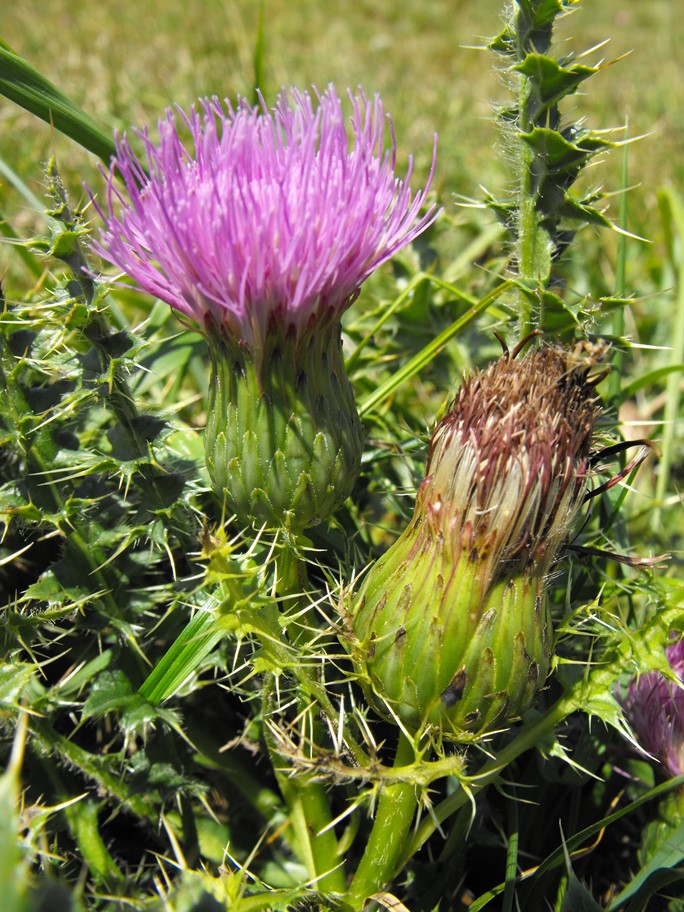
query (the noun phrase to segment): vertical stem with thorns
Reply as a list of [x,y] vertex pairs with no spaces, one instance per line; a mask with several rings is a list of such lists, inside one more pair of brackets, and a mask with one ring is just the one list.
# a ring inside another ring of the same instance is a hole
[[[332,824],[332,815],[327,793],[322,783],[307,774],[289,775],[283,771],[284,759],[278,750],[277,744],[266,728],[266,743],[280,790],[286,803],[298,853],[306,868],[313,887],[324,892],[342,894],[346,889],[346,877],[342,860],[339,853],[337,840]],[[278,595],[297,597],[306,578],[306,567],[294,546],[285,549],[278,563]],[[302,689],[299,696],[300,710],[305,716],[308,729],[313,732],[316,728],[315,707],[310,704],[310,693]],[[264,714],[268,713],[276,685],[276,674],[272,672],[264,686]],[[260,637],[264,650],[268,652],[274,645],[271,637]],[[274,617],[271,626],[278,629],[278,619]],[[277,614],[277,608],[273,604],[272,611]]]
[[559,103],[577,90],[584,81],[601,69],[601,64],[590,66],[571,53],[558,59],[550,54],[556,20],[579,5],[579,0],[507,0],[504,29],[489,45],[503,58],[513,97],[512,104],[503,107],[500,118],[508,139],[515,175],[516,188],[513,196],[499,200],[489,199],[487,203],[505,223],[512,236],[515,271],[517,275],[520,338],[525,338],[534,327],[545,325],[545,308],[563,309],[562,302],[550,290],[554,264],[582,225],[611,226],[610,222],[594,204],[601,195],[594,192],[582,195],[571,194],[571,188],[582,170],[593,156],[613,145],[598,131],[592,131],[579,122],[574,124],[562,118]]
[[[362,858],[354,877],[349,892],[349,898],[353,909],[361,909],[366,899],[386,886],[396,874],[402,859],[410,829],[416,814],[419,798],[416,785],[410,782],[398,781],[384,787],[381,793],[372,830]],[[409,764],[414,758],[414,744],[402,731],[397,748],[394,763],[394,770]]]
[[[514,76],[517,116],[515,143],[518,172],[517,224],[516,228],[517,244],[516,252],[518,276],[521,284],[519,296],[520,317],[519,322],[519,338],[524,338],[534,329],[535,316],[533,312],[532,295],[538,287],[544,287],[549,281],[551,262],[551,243],[548,233],[541,224],[538,195],[538,176],[536,172],[536,156],[533,148],[520,137],[529,133],[535,125],[531,111],[533,100],[531,80],[524,74],[518,73]],[[550,45],[550,28],[547,36],[536,35],[533,44],[530,33],[530,24],[523,8],[516,2],[510,2],[510,14],[515,38],[515,58],[520,64],[531,49],[546,54]]]

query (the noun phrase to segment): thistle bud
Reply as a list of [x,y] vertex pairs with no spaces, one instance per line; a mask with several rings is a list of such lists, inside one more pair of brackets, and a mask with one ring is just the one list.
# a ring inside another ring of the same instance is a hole
[[518,716],[528,707],[545,680],[550,665],[551,623],[544,587],[548,571],[557,557],[584,496],[594,426],[598,412],[588,366],[561,349],[545,348],[518,360],[507,353],[487,369],[465,380],[450,410],[432,434],[426,476],[419,489],[413,518],[406,530],[369,573],[352,611],[355,661],[372,703],[382,712],[390,710],[413,732],[433,724],[448,737],[467,739],[501,727]]
[[[387,119],[380,99],[349,95],[352,110],[350,138],[340,100],[331,85],[324,94],[283,90],[273,108],[205,99],[189,113],[171,109],[159,125],[160,141],[155,144],[144,130],[137,135],[146,149],[146,164],[136,157],[126,136],[117,140],[117,155],[107,176],[109,213],[94,205],[106,224],[93,245],[97,253],[135,279],[142,288],[168,302],[208,338],[212,368],[205,449],[212,484],[241,522],[304,529],[330,515],[350,494],[362,459],[360,423],[341,355],[340,319],[372,272],[435,221],[435,207],[420,215],[433,173],[422,191],[412,193],[408,179],[395,176],[395,137],[385,143]],[[118,189],[122,177],[128,198]]]
[[[631,726],[642,749],[658,762],[661,773],[668,778],[684,775],[684,641],[681,637],[666,648],[666,659],[677,680],[672,680],[659,671],[649,672],[632,681],[622,702],[626,718]],[[654,860],[667,855],[680,837],[684,823],[684,786],[680,786],[659,800],[654,816],[643,829],[638,857],[641,867],[655,867]],[[684,903],[674,901],[666,907],[671,912],[683,912]]]

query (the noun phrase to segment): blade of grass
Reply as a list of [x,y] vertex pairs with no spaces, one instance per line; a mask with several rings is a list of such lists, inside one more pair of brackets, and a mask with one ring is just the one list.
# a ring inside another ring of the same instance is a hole
[[195,669],[199,661],[204,658],[225,635],[225,630],[217,624],[215,617],[211,612],[198,612],[187,625],[140,687],[139,692],[149,703],[158,704],[172,696]]
[[[16,247],[18,255],[33,277],[37,279],[43,275],[44,268],[38,257],[26,247],[23,241],[14,231],[10,224],[4,219],[0,218],[0,234]],[[32,208],[44,215],[44,205],[39,200],[6,162],[0,159],[0,174],[23,198]]]
[[115,153],[113,138],[99,128],[87,114],[25,60],[11,50],[8,45],[0,40],[0,94],[37,116],[100,158],[107,164]]
[[645,387],[657,384],[663,379],[673,373],[684,374],[684,363],[676,363],[665,367],[656,369],[636,378],[628,384],[622,388],[622,398],[626,400],[632,398],[636,392]]
[[[632,813],[642,805],[666,794],[684,783],[684,776],[680,776],[651,789],[629,804],[586,827],[569,838],[549,855],[538,865],[517,875],[515,882],[519,883],[534,876],[538,878],[562,864],[568,851],[572,853],[571,857],[581,858],[589,851],[593,850],[601,839],[603,833],[609,826]],[[506,889],[509,880],[505,880],[480,896],[470,907],[471,912],[479,912]],[[588,848],[583,845],[596,836],[596,842]],[[617,912],[618,907],[614,902],[609,908],[610,912],[614,909]]]
[[[674,229],[679,241],[678,254],[674,244],[671,250],[672,268],[675,275],[677,288],[670,360],[671,369],[684,362],[684,253],[681,249],[684,245],[684,202],[679,194],[667,187],[662,193],[662,199],[669,213]],[[664,415],[663,437],[661,445],[662,455],[659,466],[659,472],[656,489],[656,500],[660,505],[664,502],[669,484],[674,452],[676,423],[681,399],[679,373],[675,370],[668,378],[666,389],[666,401]],[[659,523],[659,510],[656,509],[654,519]]]
[[265,46],[264,3],[260,2],[259,7],[257,26],[253,56],[254,82],[252,99],[254,105],[260,104],[260,92],[263,92],[265,87],[265,59],[266,55]]
[[519,844],[519,828],[517,800],[515,787],[511,785],[511,798],[508,805],[509,830],[506,859],[505,887],[502,906],[502,912],[513,912],[513,906],[515,895],[515,887],[517,876],[518,848]]
[[461,317],[455,321],[430,343],[425,347],[385,383],[381,386],[362,403],[359,408],[359,413],[361,417],[371,412],[405,382],[415,375],[434,359],[450,339],[462,331],[478,316],[485,311],[507,290],[513,286],[513,281],[507,280],[496,287],[476,303]]
[[430,279],[425,273],[419,272],[414,275],[400,294],[393,300],[389,306],[382,308],[381,316],[373,326],[370,331],[365,334],[345,363],[347,373],[351,374],[357,363],[362,352],[366,346],[385,323],[396,311],[401,305],[419,286],[424,281]]

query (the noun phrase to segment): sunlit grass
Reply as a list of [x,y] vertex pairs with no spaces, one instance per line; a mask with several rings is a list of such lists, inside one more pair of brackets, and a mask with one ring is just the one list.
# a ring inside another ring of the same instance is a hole
[[[17,719],[31,706],[22,783],[28,828],[17,818],[18,783],[8,778],[8,862],[15,860],[15,828],[32,869],[72,889],[83,908],[196,909],[201,886],[232,908],[272,908],[292,909],[303,897],[311,829],[288,801],[317,759],[338,823],[326,828],[347,846],[347,873],[359,863],[373,789],[362,762],[366,753],[388,773],[395,730],[370,712],[350,675],[341,628],[350,585],[401,534],[423,475],[428,436],[466,373],[495,359],[515,332],[515,265],[492,213],[476,205],[487,189],[500,198],[513,186],[512,159],[494,114],[508,93],[495,55],[482,47],[499,29],[501,0],[360,0],[347,5],[319,0],[227,0],[77,3],[30,0],[3,10],[0,36],[107,131],[154,123],[170,103],[187,109],[199,95],[254,96],[256,72],[267,103],[283,85],[357,87],[380,94],[394,121],[401,170],[414,153],[416,187],[429,171],[434,133],[440,134],[433,194],[444,210],[435,227],[372,276],[343,320],[344,353],[366,435],[359,482],[337,517],[302,536],[296,590],[273,602],[291,538],[237,531],[212,494],[204,460],[208,365],[205,339],[182,328],[167,306],[134,289],[114,289],[103,303],[75,293],[63,264],[33,248],[0,243],[0,276],[7,304],[0,327],[4,395],[0,410],[3,536],[0,542],[0,587],[4,590],[0,684],[0,745],[8,761]],[[615,128],[614,141],[646,134],[625,149],[617,148],[586,168],[580,186],[609,190],[607,214],[631,234],[584,227],[554,271],[553,293],[595,315],[576,335],[623,336],[617,372],[599,387],[605,407],[597,438],[648,438],[662,451],[582,511],[573,541],[605,552],[572,554],[548,579],[557,638],[554,670],[532,711],[500,738],[470,752],[472,794],[453,777],[424,793],[425,812],[411,839],[429,843],[396,889],[407,889],[419,911],[454,909],[505,890],[503,910],[514,909],[513,877],[499,887],[507,864],[529,869],[550,858],[557,870],[545,882],[562,891],[563,847],[602,902],[634,873],[640,828],[655,815],[654,773],[631,756],[613,696],[620,676],[658,666],[670,626],[681,626],[682,513],[684,323],[681,318],[684,234],[684,84],[678,70],[684,23],[675,0],[587,0],[558,27],[556,53],[577,52],[612,39],[586,61],[611,63],[561,106],[565,122],[584,117],[593,129]],[[26,238],[43,229],[44,163],[53,152],[73,205],[105,187],[93,155],[4,99],[0,103],[0,216],[4,235]],[[605,481],[632,452],[592,468],[591,487]],[[651,574],[627,560],[670,554]],[[601,300],[629,297],[622,324]],[[269,766],[268,753],[278,736],[291,751]],[[628,818],[603,829],[601,818],[618,808]],[[275,666],[278,693],[261,691]],[[254,60],[263,15],[263,58]],[[535,896],[533,879],[520,886],[520,896]],[[546,711],[560,713],[545,729]],[[468,799],[477,794],[475,822]]]
[[[488,53],[471,50],[499,27],[499,0],[432,0],[426,3],[358,2],[344,6],[311,0],[264,0],[266,98],[272,98],[281,85],[363,85],[367,93],[380,92],[395,120],[400,149],[416,151],[419,176],[429,167],[432,133],[441,134],[437,184],[449,206],[451,194],[477,195],[478,184],[505,181],[504,163],[496,153],[499,135],[491,119],[492,103],[504,96]],[[5,11],[0,36],[106,127],[121,128],[155,121],[165,107],[175,102],[187,107],[198,95],[252,96],[259,4],[217,0],[134,3],[129,0],[92,5],[30,0]],[[655,192],[662,183],[680,181],[684,170],[680,153],[684,140],[684,84],[677,70],[677,51],[684,43],[684,22],[672,0],[652,0],[647,4],[604,0],[592,3],[566,18],[559,31],[559,48],[580,51],[611,38],[599,55],[607,61],[632,53],[597,77],[587,97],[578,96],[575,107],[595,128],[620,127],[629,118],[631,135],[653,134],[632,149],[632,172],[643,189],[634,192],[633,220],[639,232],[653,234],[657,224]],[[51,141],[48,129],[4,104],[2,110],[2,156],[26,177],[38,181],[34,163],[48,156]],[[89,177],[93,164],[58,136],[56,150],[70,181]],[[596,171],[614,188],[620,167],[613,161]]]

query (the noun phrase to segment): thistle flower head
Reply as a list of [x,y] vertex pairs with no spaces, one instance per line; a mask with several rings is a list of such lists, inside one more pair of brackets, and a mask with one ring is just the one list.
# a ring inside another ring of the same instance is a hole
[[[412,165],[404,179],[395,176],[395,140],[390,128],[389,148],[385,148],[387,120],[381,99],[349,94],[352,110],[350,140],[340,100],[331,85],[323,94],[282,90],[270,112],[263,101],[255,108],[242,99],[234,106],[216,98],[204,99],[188,113],[171,108],[159,125],[159,142],[154,142],[145,130],[136,134],[144,143],[146,162],[136,156],[126,135],[117,139],[117,155],[107,176],[107,214],[96,205],[105,224],[93,246],[100,255],[210,334],[215,326],[251,349],[260,348],[273,320],[282,329],[303,333],[314,324],[337,322],[373,270],[421,233],[437,216],[434,207],[419,217],[430,184],[413,196],[409,184]],[[118,188],[118,177],[124,178],[126,193]],[[190,143],[186,146],[181,134],[189,133]]]
[[168,302],[207,335],[212,365],[205,447],[207,465],[213,485],[241,522],[306,527],[327,518],[349,495],[360,467],[362,436],[351,387],[345,374],[341,348],[340,318],[372,271],[424,230],[437,217],[434,207],[419,216],[430,185],[414,195],[409,187],[412,165],[404,179],[395,176],[395,142],[392,129],[385,149],[387,119],[380,99],[349,94],[352,109],[350,138],[340,100],[331,85],[323,94],[282,90],[273,108],[206,98],[188,113],[171,108],[159,125],[158,143],[145,130],[136,134],[144,145],[146,162],[137,157],[126,135],[117,140],[117,154],[107,175],[107,213],[94,204],[105,223],[93,247],[103,258],[121,269],[145,290]]
[[370,571],[352,611],[353,656],[371,701],[381,710],[388,705],[409,729],[419,730],[429,723],[456,740],[479,736],[520,716],[543,684],[550,665],[551,621],[544,588],[549,567],[557,557],[585,493],[594,425],[598,415],[594,385],[588,377],[589,365],[577,361],[570,351],[547,347],[519,359],[506,353],[497,363],[465,380],[450,410],[432,434],[426,476],[419,489],[413,518],[403,534]]
[[507,355],[464,381],[451,408],[432,435],[426,477],[420,488],[418,509],[434,534],[444,534],[452,540],[449,545],[491,565],[495,577],[530,568],[539,575],[546,573],[566,535],[568,526],[581,502],[587,476],[592,433],[597,414],[594,389],[587,380],[588,368],[573,364],[568,351],[546,347],[517,360]]
[[629,686],[623,704],[626,716],[644,750],[659,760],[670,776],[678,776],[684,772],[684,637],[668,647],[666,652],[667,659],[674,673],[683,685],[679,685],[658,671],[649,672],[632,681]]

